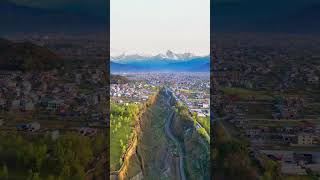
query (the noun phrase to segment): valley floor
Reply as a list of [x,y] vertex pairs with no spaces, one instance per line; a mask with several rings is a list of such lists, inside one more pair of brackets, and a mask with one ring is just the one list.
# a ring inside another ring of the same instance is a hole
[[180,179],[179,166],[179,159],[177,156],[175,147],[173,143],[168,138],[164,131],[165,127],[166,121],[172,110],[168,109],[167,98],[163,93],[160,93],[156,103],[150,107],[142,117],[141,130],[140,134],[138,138],[138,142],[136,154],[132,156],[130,160],[130,164],[128,169],[127,178],[135,178],[142,177],[142,173],[144,179]]

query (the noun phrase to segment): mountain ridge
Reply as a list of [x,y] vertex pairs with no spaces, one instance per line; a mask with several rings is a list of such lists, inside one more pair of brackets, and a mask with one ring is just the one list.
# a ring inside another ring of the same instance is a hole
[[210,68],[210,58],[209,56],[201,57],[195,57],[188,59],[182,59],[178,60],[174,59],[169,59],[157,58],[157,56],[152,56],[154,57],[150,57],[143,60],[134,60],[136,59],[117,61],[112,61],[110,62],[110,66],[111,72],[209,72]]
[[136,61],[141,60],[159,59],[166,60],[173,60],[171,61],[178,60],[176,61],[183,60],[188,60],[196,58],[204,57],[206,56],[201,56],[195,55],[191,53],[185,52],[187,53],[174,53],[173,51],[169,50],[167,50],[166,53],[160,53],[156,55],[145,55],[137,53],[129,54],[123,53],[119,55],[115,56],[111,56],[111,61],[118,62]]

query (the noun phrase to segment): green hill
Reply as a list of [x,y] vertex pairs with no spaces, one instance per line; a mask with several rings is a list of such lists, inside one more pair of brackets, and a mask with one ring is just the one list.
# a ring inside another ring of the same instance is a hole
[[111,73],[111,79],[110,83],[113,84],[125,84],[129,82],[128,78],[127,78],[123,76],[117,75],[112,75]]
[[17,43],[9,41],[5,39],[0,39],[0,70],[49,70],[55,68],[60,64],[62,59],[58,56],[46,48],[27,42]]

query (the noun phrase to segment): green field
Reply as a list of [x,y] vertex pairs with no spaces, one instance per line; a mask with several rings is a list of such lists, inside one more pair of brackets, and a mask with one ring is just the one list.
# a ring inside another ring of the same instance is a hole
[[239,99],[240,100],[245,100],[243,101],[249,100],[253,97],[257,100],[266,101],[273,100],[273,97],[269,94],[267,92],[261,91],[256,91],[242,88],[226,87],[221,87],[220,90],[227,95],[236,95]]
[[315,177],[304,175],[305,176],[300,175],[302,176],[297,175],[295,176],[291,175],[293,176],[288,175],[283,177],[285,178],[283,179],[288,180],[317,180],[317,178]]

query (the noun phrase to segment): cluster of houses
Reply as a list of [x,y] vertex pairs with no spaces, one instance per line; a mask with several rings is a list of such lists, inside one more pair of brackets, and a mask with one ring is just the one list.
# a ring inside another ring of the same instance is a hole
[[[268,101],[254,101],[250,100],[246,101],[239,101],[230,97],[226,96],[220,91],[216,89],[214,99],[214,107],[217,109],[221,109],[226,118],[223,120],[230,124],[236,128],[235,136],[243,137],[249,141],[252,148],[258,155],[265,155],[272,160],[279,162],[281,165],[281,171],[283,174],[294,175],[307,175],[309,171],[320,175],[320,167],[319,154],[315,153],[320,147],[320,123],[316,120],[317,116],[305,114],[305,110],[310,104],[306,102],[306,99],[298,96],[288,96],[278,97],[277,99]],[[253,107],[263,109],[264,114],[262,115],[252,110],[247,109]],[[269,149],[278,149],[278,151],[268,150]],[[270,110],[264,108],[268,106]]]
[[[320,57],[315,57],[314,55],[317,51],[312,52],[312,48],[305,48],[311,51],[309,52],[306,51],[302,52],[298,49],[295,49],[290,43],[286,44],[277,44],[273,43],[269,44],[265,42],[271,40],[264,39],[264,47],[260,48],[256,47],[255,41],[251,42],[244,42],[237,44],[232,41],[228,41],[215,51],[218,57],[214,62],[216,66],[213,66],[213,75],[216,81],[218,81],[220,85],[231,87],[239,87],[253,89],[267,89],[276,90],[295,89],[296,87],[305,88],[305,86],[313,87],[320,83],[320,74],[319,76],[320,65],[313,63]],[[311,45],[307,42],[302,42],[301,46],[295,46],[299,48]],[[301,63],[300,59],[303,55],[303,63]],[[232,44],[232,46],[228,46],[228,42]],[[225,45],[228,48],[224,48]]]
[[[282,35],[281,37],[269,35],[268,38],[261,36],[249,35],[251,36],[231,37],[219,37],[214,54],[216,55],[212,72],[214,84],[211,93],[213,100],[212,104],[217,114],[221,115],[222,119],[234,127],[230,132],[236,136],[243,137],[251,142],[251,146],[254,150],[256,159],[262,154],[273,160],[281,163],[281,169],[284,174],[297,175],[306,175],[310,171],[320,174],[319,150],[320,146],[320,125],[318,121],[319,113],[317,104],[319,99],[317,93],[319,89],[320,77],[320,64],[314,62],[319,62],[319,56],[315,56],[319,51],[319,46],[310,43],[309,39],[292,36],[285,38],[289,40],[284,41]],[[272,94],[273,99],[267,100],[238,100],[233,97],[228,97],[217,86],[228,87],[237,87],[254,91],[263,91]],[[292,46],[292,42],[295,42],[295,46]],[[267,149],[279,149],[277,150],[265,150]]]
[[112,100],[119,104],[130,104],[128,103],[142,104],[147,101],[152,94],[154,94],[155,90],[155,86],[153,85],[148,84],[144,82],[134,81],[129,82],[131,83],[123,84],[111,84],[110,89],[110,96]]
[[[275,119],[270,116],[270,118],[251,118],[249,117],[255,114],[249,114],[243,109],[244,104],[233,104],[231,103],[223,106],[224,112],[229,117],[225,120],[236,127],[240,133],[241,136],[248,138],[253,146],[263,146],[268,145],[281,144],[287,146],[320,146],[320,124],[315,121],[308,120],[302,121],[298,119],[293,119],[293,115],[287,118]],[[288,105],[290,104],[292,108],[295,107],[299,107],[303,101],[301,101],[298,99],[288,99],[282,104]],[[259,104],[255,104],[255,106],[259,106]]]
[[[58,70],[57,69],[43,72],[2,71],[0,71],[0,109],[2,120],[1,125],[8,124],[8,127],[14,125],[17,131],[32,132],[38,132],[41,120],[56,119],[70,119],[78,121],[99,122],[101,126],[106,120],[104,114],[100,109],[106,101],[106,88],[103,84],[104,76],[103,71],[99,68],[90,67],[86,65],[71,71],[62,69]],[[14,114],[14,119],[9,119],[4,114]],[[22,119],[27,121],[23,123],[14,121]],[[41,122],[42,127],[46,127],[46,122]],[[40,122],[27,123],[35,120]]]
[[62,113],[73,112],[82,114],[90,111],[90,107],[97,106],[101,101],[105,100],[105,88],[99,84],[103,77],[103,73],[97,69],[96,70],[88,69],[81,69],[74,73],[66,73],[62,76],[58,70],[54,70],[46,72],[34,72],[0,71],[1,76],[0,81],[0,109],[4,111],[18,111],[22,112],[40,110],[51,112]]
[[254,128],[250,128],[250,126],[242,124],[238,122],[237,127],[242,128],[246,127],[246,129],[242,129],[243,135],[247,137],[251,141],[252,145],[256,146],[275,145],[275,144],[280,145],[280,144],[289,146],[294,147],[300,146],[301,147],[319,147],[320,143],[320,137],[319,135],[320,127],[308,126],[307,125],[303,126],[281,126],[272,128],[267,126],[260,125],[260,126]]
[[300,118],[302,117],[302,113],[301,113],[306,106],[305,100],[303,98],[295,97],[285,97],[283,98],[278,100],[278,101],[275,105],[275,106],[278,111],[278,113],[273,114],[273,117],[276,119],[295,119]]
[[[209,117],[210,115],[210,97],[208,85],[209,85],[209,78],[207,82],[203,82],[195,83],[192,85],[189,83],[184,83],[186,84],[181,83],[174,85],[170,88],[173,93],[175,98],[182,103],[187,106],[189,110],[192,114],[195,113],[200,117]],[[208,88],[206,89],[202,88],[204,87]]]
[[254,154],[255,158],[261,163],[259,164],[263,164],[260,157],[262,155],[266,156],[274,161],[279,163],[280,165],[281,172],[284,174],[291,175],[307,175],[309,171],[316,173],[320,173],[320,153],[317,151],[300,151],[280,150],[258,150],[260,151],[255,151]]
[[[247,139],[250,143],[250,146],[259,154],[265,155],[272,160],[279,162],[281,165],[281,171],[283,174],[294,175],[307,175],[309,171],[320,175],[320,163],[319,154],[315,153],[320,147],[320,124],[316,119],[312,118],[303,120],[304,118],[301,114],[306,105],[304,98],[296,98],[288,97],[280,99],[274,102],[275,108],[272,108],[269,117],[264,117],[258,114],[248,114],[253,112],[246,111],[246,102],[237,103],[227,98],[216,95],[215,107],[222,108],[226,118],[223,120],[236,128],[236,132],[234,135]],[[248,102],[248,104],[254,103],[256,107],[262,106],[257,102]],[[265,151],[269,149],[277,149],[280,151]],[[271,108],[273,105],[271,102]],[[221,104],[216,104],[218,102]]]
[[210,81],[208,73],[136,73],[134,74],[130,74],[130,78],[132,81],[132,83],[124,84],[112,84],[110,88],[110,95],[113,100],[121,104],[131,102],[135,103],[139,103],[147,100],[150,95],[154,92],[155,87],[168,86],[173,93],[177,99],[187,106],[191,113],[196,112],[198,116],[205,117],[210,116]]
[[[41,127],[39,122],[33,122],[29,123],[21,123],[15,126],[17,131],[26,132],[35,132],[35,133],[40,131],[40,127]],[[73,130],[81,135],[91,137],[95,136],[97,134],[98,130],[99,129],[95,128],[83,126],[84,127],[76,128]],[[60,131],[56,129],[56,130],[45,129],[45,127],[42,131],[50,134],[52,140],[54,140],[58,139],[60,135]]]

